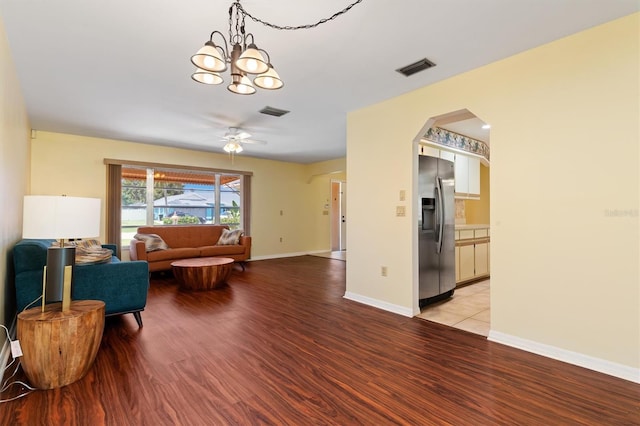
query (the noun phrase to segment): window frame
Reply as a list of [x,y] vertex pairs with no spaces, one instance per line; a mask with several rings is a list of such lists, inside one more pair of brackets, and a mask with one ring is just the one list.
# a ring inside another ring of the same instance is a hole
[[[177,172],[200,172],[213,175],[215,179],[214,188],[216,198],[220,190],[220,175],[234,175],[240,177],[240,213],[242,219],[240,225],[246,235],[250,235],[250,225],[251,221],[250,214],[250,193],[252,172],[247,171],[190,166],[125,160],[109,159],[104,158],[104,163],[107,167],[107,243],[115,244],[119,250],[122,248],[129,249],[122,245],[121,236],[122,222],[121,218],[122,206],[122,168],[132,167],[139,168],[173,170]],[[219,207],[214,210],[214,222],[219,221]]]

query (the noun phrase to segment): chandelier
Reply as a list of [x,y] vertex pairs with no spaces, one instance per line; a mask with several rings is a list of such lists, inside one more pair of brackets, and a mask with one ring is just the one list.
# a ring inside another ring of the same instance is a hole
[[[212,85],[222,84],[224,80],[221,73],[230,68],[231,81],[227,87],[229,91],[237,94],[246,95],[254,94],[257,87],[268,90],[280,89],[284,84],[272,64],[268,53],[256,46],[253,34],[245,32],[245,16],[270,28],[281,30],[290,30],[309,29],[331,20],[345,13],[363,0],[358,0],[328,18],[321,20],[314,24],[297,26],[280,26],[268,23],[253,16],[244,10],[239,0],[235,0],[229,8],[229,27],[228,31],[229,45],[223,34],[218,31],[213,31],[205,44],[196,54],[191,57],[191,61],[196,67],[191,79],[203,84]],[[222,42],[217,45],[214,41],[214,35],[218,35]],[[238,145],[234,152],[239,152],[237,148],[243,149]],[[253,75],[253,81],[248,77]],[[232,152],[231,147],[228,152]]]

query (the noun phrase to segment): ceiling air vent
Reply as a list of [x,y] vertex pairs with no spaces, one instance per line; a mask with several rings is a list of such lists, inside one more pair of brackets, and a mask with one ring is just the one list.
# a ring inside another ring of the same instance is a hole
[[277,117],[280,117],[290,112],[290,111],[285,110],[272,107],[268,106],[265,107],[259,111],[260,113]]
[[408,77],[414,74],[427,69],[435,66],[436,64],[432,62],[426,58],[425,58],[416,62],[403,67],[396,70],[398,72]]

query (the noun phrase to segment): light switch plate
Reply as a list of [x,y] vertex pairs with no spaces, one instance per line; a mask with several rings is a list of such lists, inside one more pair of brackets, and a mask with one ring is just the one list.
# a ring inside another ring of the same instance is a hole
[[400,190],[399,193],[399,201],[405,201],[406,197],[406,191],[404,190]]

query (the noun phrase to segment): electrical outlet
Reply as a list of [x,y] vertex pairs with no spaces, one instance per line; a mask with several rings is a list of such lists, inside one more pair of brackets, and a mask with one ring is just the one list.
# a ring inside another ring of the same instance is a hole
[[405,206],[396,206],[396,216],[399,217],[404,217],[405,215]]
[[11,341],[11,351],[13,359],[23,356],[23,355],[20,344],[18,340],[13,340],[15,341]]
[[386,266],[382,266],[381,269],[381,276],[386,277],[387,275],[387,268]]

